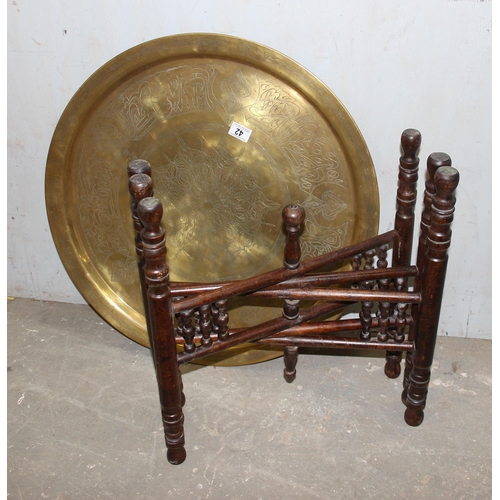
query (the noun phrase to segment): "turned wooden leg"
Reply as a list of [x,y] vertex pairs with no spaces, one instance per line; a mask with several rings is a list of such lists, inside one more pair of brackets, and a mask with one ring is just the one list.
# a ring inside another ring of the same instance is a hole
[[[397,193],[397,209],[395,219],[395,228],[398,232],[399,238],[393,252],[393,266],[410,266],[414,227],[414,210],[416,202],[416,189],[418,178],[419,157],[418,152],[421,142],[421,135],[419,131],[414,129],[406,129],[401,135],[401,145],[403,152],[399,162],[399,183]],[[390,378],[396,378],[400,375],[401,369],[400,365],[402,357],[402,352],[386,352],[385,374]],[[407,289],[407,283],[405,279],[401,290]]]
[[[305,219],[305,210],[299,205],[292,204],[287,206],[283,209],[282,216],[285,226],[287,237],[284,253],[284,264],[287,269],[295,269],[299,266],[301,254],[299,239],[299,234],[301,226]],[[296,376],[296,366],[298,358],[298,347],[294,346],[286,346],[284,349],[284,363],[285,361],[284,376],[285,380],[289,383],[293,382]],[[299,300],[284,299],[283,317],[290,320],[296,319],[299,315],[300,307]]]
[[[431,220],[431,207],[436,191],[434,177],[437,169],[443,166],[451,166],[452,162],[450,156],[445,153],[438,152],[430,154],[427,160],[427,178],[425,183],[424,200],[424,207],[421,215],[420,230],[420,235],[418,243],[417,256],[416,264],[419,272],[415,280],[414,287],[414,292],[420,292],[422,285],[422,279],[424,275],[425,261],[425,257],[427,250],[427,244],[428,232]],[[413,366],[412,357],[412,353],[408,352],[405,359],[405,368],[404,372],[402,401],[406,404],[407,390],[409,382],[409,377]],[[412,305],[412,314],[413,320],[410,326],[408,339],[412,341],[416,341],[416,334],[418,330],[418,304]]]
[[129,181],[129,190],[132,200],[131,208],[133,224],[135,235],[134,241],[135,241],[136,252],[138,259],[138,269],[143,303],[151,354],[154,359],[154,355],[151,338],[149,336],[151,330],[149,326],[149,318],[147,300],[147,286],[145,282],[144,271],[144,265],[143,246],[142,239],[140,234],[143,227],[137,213],[137,204],[144,198],[153,196],[153,185],[151,177],[151,168],[149,163],[144,160],[134,160],[128,164],[127,170]]
[[417,426],[422,423],[430,378],[438,327],[448,257],[447,253],[451,240],[451,231],[450,226],[453,219],[455,200],[453,194],[458,184],[459,174],[454,168],[446,166],[438,169],[435,175],[436,194],[432,203],[431,212],[431,221],[428,233],[427,249],[422,280],[421,301],[418,311],[418,329],[415,340],[415,350],[412,357],[412,365],[409,377],[407,390],[403,395],[403,399],[407,407],[405,414],[405,421],[412,426]]
[[164,232],[160,225],[163,210],[160,201],[154,198],[145,198],[139,202],[137,209],[138,215],[143,226],[141,233],[145,263],[144,268],[145,279],[148,289],[147,297],[148,303],[150,335],[152,342],[154,354],[154,358],[167,451],[167,460],[173,464],[181,464],[186,457],[183,424],[184,419],[182,409],[184,402],[181,374],[178,365],[172,302],[169,285],[169,271],[166,261],[166,250]]

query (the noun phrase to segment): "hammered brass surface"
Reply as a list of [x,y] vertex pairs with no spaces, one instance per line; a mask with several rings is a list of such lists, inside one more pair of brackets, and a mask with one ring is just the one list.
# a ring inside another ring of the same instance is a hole
[[[141,157],[152,164],[155,194],[163,204],[171,280],[205,282],[246,278],[282,265],[284,240],[280,211],[288,203],[301,203],[308,213],[301,241],[304,259],[377,234],[379,207],[377,181],[369,151],[352,117],[327,87],[296,62],[270,48],[235,37],[212,34],[184,34],[152,40],[124,52],[104,65],[83,84],[66,108],[56,128],[48,155],[46,175],[46,203],[51,231],[62,262],[82,296],[111,325],[128,337],[146,346],[148,342],[137,272],[126,175],[127,162]],[[275,316],[280,308],[232,306],[231,326],[243,326]],[[234,121],[252,131],[247,143],[227,133]],[[229,364],[240,364],[236,355]]]

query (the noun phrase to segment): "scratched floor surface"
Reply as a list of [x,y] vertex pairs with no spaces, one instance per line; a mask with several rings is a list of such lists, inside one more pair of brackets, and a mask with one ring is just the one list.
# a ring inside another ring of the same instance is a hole
[[491,499],[491,341],[439,337],[424,424],[415,429],[404,424],[400,380],[388,380],[383,373],[383,359],[375,357],[300,355],[297,380],[289,385],[282,378],[282,358],[255,365],[234,367],[184,366],[185,424],[188,458],[180,467],[166,462],[155,382],[149,351],[116,332],[87,306],[16,299],[8,302],[8,392],[8,453],[7,498],[14,499],[253,499]]

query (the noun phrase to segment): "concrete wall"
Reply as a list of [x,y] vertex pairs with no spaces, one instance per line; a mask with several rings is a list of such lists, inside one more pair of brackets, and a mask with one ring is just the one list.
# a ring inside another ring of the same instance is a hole
[[[234,35],[267,45],[295,59],[328,85],[350,112],[364,136],[376,166],[381,196],[381,231],[392,226],[400,133],[410,126],[422,131],[421,159],[438,150],[449,153],[461,174],[449,269],[440,333],[444,335],[491,338],[491,169],[492,165],[491,118],[491,2],[470,0],[372,1],[306,0],[255,0],[248,2],[198,0],[130,2],[82,0],[8,1],[8,8],[8,295],[81,304],[85,300],[76,290],[61,263],[52,240],[45,211],[44,192],[45,164],[50,141],[60,116],[72,96],[92,73],[117,54],[145,41],[167,35],[186,32],[212,32]],[[423,193],[423,175],[418,190]]]

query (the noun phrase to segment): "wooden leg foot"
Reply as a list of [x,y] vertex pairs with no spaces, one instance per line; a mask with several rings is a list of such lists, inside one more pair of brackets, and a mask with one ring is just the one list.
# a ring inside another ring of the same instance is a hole
[[404,416],[405,422],[409,425],[415,427],[420,425],[423,421],[424,417],[424,413],[422,409],[419,409],[411,408],[410,407],[406,409]]
[[285,362],[284,377],[287,382],[290,383],[294,381],[296,377],[296,371],[295,367],[296,367],[298,356],[298,347],[292,346],[286,346],[284,350],[284,360]]
[[181,407],[179,406],[171,413],[164,411],[163,414],[163,420],[165,436],[165,441],[167,449],[167,458],[170,463],[175,465],[180,464],[186,459],[186,451],[184,446],[185,442],[183,425],[184,419]]
[[398,378],[401,372],[401,367],[399,363],[395,363],[387,361],[384,370],[385,375],[389,378],[394,379]]
[[428,389],[430,378],[430,368],[419,368],[414,365],[411,373],[410,373],[408,386],[404,388],[402,395],[403,402],[407,407],[405,414],[405,420],[408,425],[413,426],[417,426],[422,423],[424,416],[424,411],[426,404]]
[[401,365],[402,353],[387,353],[386,358],[386,362],[384,370],[385,375],[389,378],[393,379],[398,378],[401,372]]
[[179,465],[185,461],[186,457],[186,452],[184,448],[180,449],[172,450],[171,449],[167,450],[167,458],[168,462],[174,465]]

